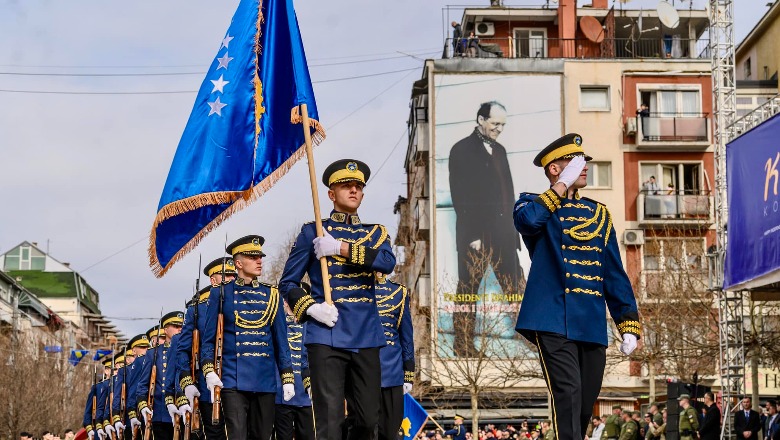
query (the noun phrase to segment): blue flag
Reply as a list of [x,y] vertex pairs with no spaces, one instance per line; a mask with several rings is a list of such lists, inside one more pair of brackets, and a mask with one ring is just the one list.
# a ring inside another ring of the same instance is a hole
[[44,351],[48,353],[58,353],[62,352],[62,346],[44,346]]
[[423,428],[429,416],[423,407],[409,394],[404,394],[404,417],[401,426],[404,439],[415,439],[417,436]]
[[309,129],[315,143],[321,142],[325,134],[321,127],[296,16],[291,0],[241,0],[226,34],[201,86],[192,111],[176,151],[160,200],[150,236],[149,257],[153,272],[160,278],[176,262],[195,247],[205,235],[234,213],[250,204],[270,188],[305,154],[304,134],[299,106],[306,103],[310,118]]
[[93,360],[95,361],[99,360],[105,356],[109,355],[113,352],[109,349],[97,349],[94,356],[93,355]]
[[81,350],[73,349],[70,354],[69,359],[68,359],[71,365],[75,366],[85,357],[89,354],[89,350]]

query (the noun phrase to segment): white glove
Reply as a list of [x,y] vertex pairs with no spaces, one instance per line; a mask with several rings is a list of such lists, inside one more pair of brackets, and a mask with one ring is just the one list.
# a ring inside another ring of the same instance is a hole
[[112,424],[107,424],[104,428],[104,430],[108,436],[112,436],[115,431],[114,426],[110,425]]
[[314,319],[330,327],[334,327],[338,319],[338,311],[335,305],[324,303],[315,303],[306,310],[306,314],[310,316]]
[[410,393],[413,387],[413,384],[411,383],[405,382],[403,385],[403,394],[407,394]]
[[192,407],[188,404],[184,404],[178,408],[178,413],[183,416],[186,416],[187,413],[192,413]]
[[207,388],[210,389],[212,402],[215,400],[214,390],[216,386],[222,388],[223,384],[218,375],[214,372],[210,372],[205,376]]
[[101,440],[106,438],[107,435],[105,431],[104,432],[103,428],[102,428],[97,431],[98,435],[98,436]]
[[135,418],[131,418],[130,422],[131,426],[131,429],[135,429],[137,427],[141,428],[141,423],[139,419],[134,417]]
[[193,385],[187,385],[184,390],[184,393],[186,397],[189,402],[190,407],[194,406],[194,402],[195,398],[200,397],[200,393],[198,389]]
[[120,422],[122,421],[119,421],[114,424],[114,427],[117,432],[117,434],[120,430],[124,430],[125,429],[125,425]]
[[579,178],[586,164],[585,156],[575,156],[562,171],[556,183],[559,182],[563,183],[568,190]]
[[87,434],[89,440],[93,440],[94,438],[95,431],[94,430],[90,430]]
[[289,401],[294,397],[295,393],[295,388],[294,384],[283,384],[283,398],[285,402]]
[[153,411],[148,407],[146,407],[141,410],[141,415],[145,418],[151,418],[153,415]]
[[315,255],[317,259],[319,259],[325,256],[340,255],[342,242],[334,238],[326,232],[323,237],[317,237],[313,240]]
[[631,354],[637,347],[637,338],[635,335],[628,333],[623,334],[623,342],[621,343],[620,350],[623,354],[627,356]]
[[166,407],[170,416],[171,420],[174,420],[174,416],[178,414],[179,414],[178,409],[175,404],[167,404]]

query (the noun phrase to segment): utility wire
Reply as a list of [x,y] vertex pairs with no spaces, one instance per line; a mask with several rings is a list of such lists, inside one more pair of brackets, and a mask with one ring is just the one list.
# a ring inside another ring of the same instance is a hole
[[[82,91],[32,90],[0,89],[0,92],[11,93],[38,94],[84,95],[152,95],[197,93],[197,90],[160,91],[121,91],[99,92]],[[404,72],[409,72],[420,69],[418,67],[410,68],[369,74],[329,79],[316,81],[312,81],[313,84],[324,83],[338,82],[373,77],[388,75]]]
[[147,234],[133,243],[111,254],[81,270],[78,272],[83,273],[95,266],[96,266],[105,261],[123,252],[148,239]]

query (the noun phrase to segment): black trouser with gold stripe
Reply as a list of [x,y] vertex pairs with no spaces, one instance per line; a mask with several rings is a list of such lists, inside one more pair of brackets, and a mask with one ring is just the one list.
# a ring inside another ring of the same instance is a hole
[[606,359],[605,349],[603,345],[570,340],[561,335],[537,331],[532,337],[539,350],[541,366],[551,395],[553,419],[553,427],[558,440],[582,440],[590,420],[593,408],[600,392]]

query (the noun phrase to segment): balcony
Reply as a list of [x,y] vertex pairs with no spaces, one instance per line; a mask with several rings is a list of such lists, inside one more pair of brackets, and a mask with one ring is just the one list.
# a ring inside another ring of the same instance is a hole
[[583,38],[568,39],[548,38],[522,38],[504,37],[502,38],[462,38],[457,45],[451,37],[445,40],[442,58],[553,58],[576,59],[662,59],[709,60],[708,48],[709,39],[678,39],[672,40],[661,38],[606,38],[599,44]]
[[662,191],[649,192],[645,191],[640,192],[637,198],[637,219],[640,226],[649,228],[664,229],[670,228],[679,229],[709,228],[714,222],[714,211],[713,196],[707,191],[680,190],[669,193]]
[[682,146],[688,148],[707,149],[710,145],[709,115],[698,113],[649,113],[648,116],[637,116],[635,121],[636,131],[636,144],[639,149],[678,149]]

